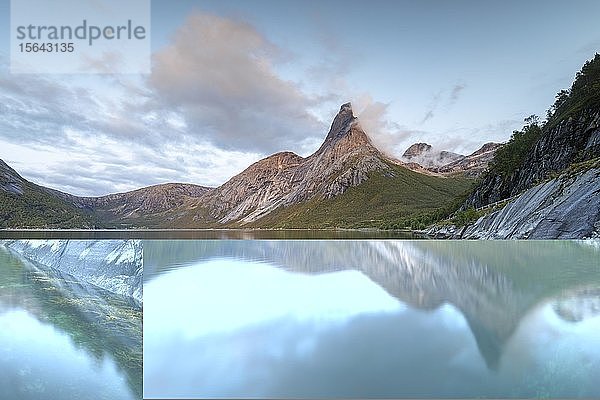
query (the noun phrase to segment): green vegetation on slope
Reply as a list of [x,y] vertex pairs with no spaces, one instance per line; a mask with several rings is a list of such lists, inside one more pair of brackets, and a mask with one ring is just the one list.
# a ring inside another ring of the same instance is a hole
[[574,82],[569,90],[560,90],[556,96],[556,101],[547,112],[547,122],[545,128],[549,129],[554,127],[562,121],[574,116],[585,109],[600,107],[600,54],[596,53],[594,58],[586,62],[582,68],[576,75]]
[[393,164],[388,164],[391,169],[384,171],[372,172],[367,180],[358,186],[349,188],[342,194],[330,199],[314,199],[298,204],[280,208],[252,224],[253,227],[285,228],[383,228],[387,229],[420,228],[445,216],[456,203],[456,199],[468,191],[473,186],[473,180],[462,177],[443,177],[424,175]]
[[580,71],[576,75],[574,82],[569,90],[560,90],[556,96],[556,101],[547,112],[547,120],[544,124],[540,124],[537,116],[533,115],[525,119],[525,125],[521,131],[514,131],[509,142],[497,151],[493,160],[490,164],[489,174],[508,177],[521,166],[527,154],[544,133],[555,127],[562,121],[575,116],[585,109],[600,107],[600,54],[596,54],[594,58],[586,62]]
[[542,135],[542,128],[539,126],[538,117],[533,115],[525,119],[526,124],[521,131],[514,131],[509,141],[503,146],[497,150],[491,163],[490,162],[489,170],[491,174],[499,174],[506,177],[512,174],[523,162],[528,153]]
[[30,183],[24,183],[23,188],[23,194],[10,193],[0,189],[0,228],[42,228],[46,229],[85,228],[94,228],[102,225],[96,217],[49,193],[42,188]]

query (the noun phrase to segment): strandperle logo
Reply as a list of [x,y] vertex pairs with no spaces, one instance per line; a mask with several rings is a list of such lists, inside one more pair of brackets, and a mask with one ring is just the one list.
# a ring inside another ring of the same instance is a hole
[[72,39],[86,40],[89,45],[93,45],[95,41],[102,39],[107,40],[142,40],[146,39],[147,31],[145,27],[140,25],[134,25],[130,18],[124,25],[110,26],[101,26],[89,24],[87,19],[84,19],[80,25],[73,27],[68,25],[58,26],[42,26],[30,24],[26,26],[16,26],[17,33],[15,37],[19,40],[43,41],[74,40]]
[[146,74],[150,72],[150,0],[11,0],[11,73],[19,73],[122,74]]

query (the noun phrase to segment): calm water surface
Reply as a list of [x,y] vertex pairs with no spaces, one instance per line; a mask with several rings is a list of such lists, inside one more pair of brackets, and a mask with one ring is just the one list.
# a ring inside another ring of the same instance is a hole
[[145,241],[144,330],[144,392],[146,397],[485,397],[600,397],[600,250],[592,245],[573,242],[330,241]]
[[44,399],[112,399],[118,400],[141,399],[142,385],[142,364],[141,311],[99,289],[88,287],[67,276],[52,275],[36,270],[34,266],[0,245],[0,398],[15,400]]
[[72,230],[63,229],[59,230],[0,230],[0,239],[164,239],[181,240],[198,239],[243,240],[270,239],[300,240],[343,239],[422,239],[427,237],[409,231],[365,229],[169,229],[145,229],[139,230],[131,229],[121,230],[117,229],[97,230]]

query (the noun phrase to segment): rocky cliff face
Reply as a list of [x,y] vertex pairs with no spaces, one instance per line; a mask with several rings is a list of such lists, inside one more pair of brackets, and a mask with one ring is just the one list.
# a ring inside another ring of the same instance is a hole
[[[341,106],[320,148],[307,158],[288,152],[277,153],[257,162],[219,187],[213,188],[182,184],[157,185],[129,192],[99,197],[80,197],[41,187],[36,189],[55,202],[71,209],[76,214],[95,222],[95,227],[120,228],[148,227],[166,228],[239,227],[262,220],[267,227],[281,223],[296,227],[313,226],[322,222],[326,226],[379,226],[383,224],[398,223],[398,218],[403,218],[401,223],[415,215],[434,211],[446,205],[471,184],[461,176],[445,178],[416,164],[408,165],[382,153],[374,146],[354,115],[351,105],[347,103]],[[19,181],[7,172],[4,186],[14,192],[20,190]],[[30,202],[21,201],[23,208],[37,210],[38,198]],[[79,220],[71,219],[60,228],[80,228]],[[25,227],[18,222],[8,221],[4,226]],[[361,187],[344,197],[349,188]],[[0,202],[0,226],[2,226],[2,206]],[[5,206],[11,215],[15,207]],[[54,210],[60,217],[64,214],[61,210]],[[47,217],[44,209],[40,218]],[[46,208],[53,211],[51,203]]]
[[465,206],[478,208],[497,201],[517,195],[546,179],[553,174],[565,170],[570,164],[587,160],[600,156],[600,111],[596,109],[586,109],[574,117],[562,121],[555,126],[544,130],[543,135],[528,153],[523,163],[511,175],[491,174],[487,175],[466,201]]
[[[234,221],[244,224],[258,219],[279,207],[297,203],[317,197],[326,199],[339,195],[350,187],[359,185],[367,179],[370,171],[389,169],[387,162],[394,162],[375,148],[354,115],[350,103],[342,105],[334,120],[324,142],[316,152],[305,158],[290,152],[278,153],[257,162],[219,187],[207,193],[185,207],[193,209],[191,220],[203,222],[217,221],[222,224]],[[190,214],[186,213],[183,218],[189,220]]]
[[600,157],[600,54],[596,54],[594,59],[588,61],[577,74],[570,89],[559,94],[555,103],[549,109],[548,120],[541,128],[541,134],[536,135],[532,145],[520,149],[518,140],[509,142],[505,149],[511,149],[515,152],[522,150],[526,152],[516,165],[508,169],[497,169],[490,172],[467,200],[463,208],[470,207],[480,207],[518,194],[563,171],[572,164]]
[[533,118],[525,120],[528,124],[521,132],[517,132],[501,151],[500,163],[494,165],[464,203],[460,209],[479,208],[496,204],[504,200],[508,203],[503,209],[481,218],[474,224],[460,231],[460,235],[469,238],[515,238],[548,239],[598,237],[600,221],[600,55],[596,54],[595,58],[587,62],[577,74],[572,86],[568,91],[561,91],[548,113],[548,119],[541,127]]
[[426,143],[414,143],[403,153],[402,157],[408,160],[409,161],[414,158],[421,156],[431,151],[432,147],[432,146]]
[[458,236],[470,239],[564,239],[595,238],[600,237],[600,165],[581,173],[564,174],[559,177],[533,187],[509,203],[500,210],[480,218],[477,222],[467,227]]
[[23,186],[24,182],[23,178],[18,174],[2,160],[0,160],[0,190],[13,194],[18,195],[22,195],[24,190]]

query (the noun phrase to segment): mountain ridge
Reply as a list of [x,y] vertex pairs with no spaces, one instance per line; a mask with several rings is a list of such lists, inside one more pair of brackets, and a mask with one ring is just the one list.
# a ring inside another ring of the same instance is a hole
[[[189,184],[160,184],[127,192],[95,197],[74,196],[57,190],[35,186],[44,193],[46,203],[58,203],[69,208],[80,218],[87,218],[94,221],[83,226],[89,228],[105,226],[125,228],[175,228],[248,227],[269,225],[286,225],[286,221],[293,221],[292,227],[305,227],[309,225],[346,227],[355,219],[355,214],[369,216],[362,222],[352,222],[376,227],[389,224],[399,218],[405,220],[424,213],[429,213],[447,206],[449,202],[470,186],[469,180],[439,176],[418,166],[409,166],[377,149],[354,114],[350,102],[340,107],[321,146],[311,155],[303,157],[288,151],[276,153],[254,163],[215,189]],[[5,193],[12,199],[19,196],[20,182],[28,182],[11,169],[7,169],[0,194]],[[334,203],[336,207],[320,221],[313,221],[311,208],[331,207]],[[65,221],[61,227],[81,227]],[[347,195],[349,189],[362,187]],[[265,218],[275,214],[281,219]],[[362,199],[359,204],[355,204],[357,195]],[[33,225],[49,226],[41,221]],[[26,222],[21,227],[32,227]]]
[[403,154],[400,160],[404,162],[407,167],[417,171],[421,169],[433,173],[445,175],[450,174],[462,173],[467,176],[475,178],[484,173],[497,150],[502,147],[501,143],[490,142],[486,143],[469,155],[465,155],[443,150],[438,152],[428,143],[419,142],[411,145],[407,149]]
[[[340,107],[322,144],[314,153],[306,157],[302,157],[290,152],[277,153],[258,161],[222,185],[198,199],[195,204],[190,204],[189,207],[200,208],[191,218],[202,223],[211,223],[210,218],[223,225],[237,220],[242,225],[254,222],[277,208],[306,201],[318,196],[329,199],[343,193],[350,187],[359,185],[367,179],[369,172],[389,169],[388,163],[396,163],[393,159],[385,155],[375,147],[354,114],[350,103],[345,103]],[[184,218],[189,217],[186,212]]]

